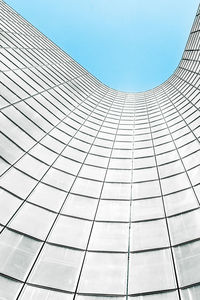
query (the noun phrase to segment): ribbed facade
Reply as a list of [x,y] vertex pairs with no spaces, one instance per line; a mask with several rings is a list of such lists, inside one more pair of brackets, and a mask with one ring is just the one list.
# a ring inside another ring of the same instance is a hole
[[186,47],[179,65],[171,77],[157,88],[141,93],[130,93],[113,90],[100,82],[7,5],[0,0],[2,27],[2,79],[0,107],[0,150],[1,154],[0,227],[0,300],[43,300],[200,300],[200,145],[198,139],[200,135],[200,6],[197,12]]

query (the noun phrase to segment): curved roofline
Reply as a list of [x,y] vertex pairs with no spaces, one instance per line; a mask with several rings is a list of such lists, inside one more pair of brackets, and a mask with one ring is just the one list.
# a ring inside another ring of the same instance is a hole
[[[169,80],[174,74],[177,70],[182,60],[185,49],[188,42],[189,41],[192,27],[193,26],[196,15],[195,13],[195,16],[191,26],[190,32],[188,37],[183,51],[182,50],[182,55],[179,62],[178,63],[177,67],[176,67],[171,75],[165,80],[161,83],[149,89],[143,91],[133,92],[135,91],[129,92],[125,91],[116,89],[111,87],[108,85],[102,82],[101,80],[91,73],[83,66],[79,63],[61,47],[54,42],[46,35],[32,24],[25,18],[19,13],[15,10],[16,13],[24,19],[39,32],[55,45],[57,47],[66,55],[66,54],[77,64],[102,84],[112,90],[115,91],[122,93],[129,94],[139,94],[148,92],[159,87]],[[12,9],[13,9],[10,5],[5,2],[7,1],[1,0],[0,1],[1,1],[5,3]],[[198,9],[200,6],[200,4],[199,4],[196,11],[198,11]]]

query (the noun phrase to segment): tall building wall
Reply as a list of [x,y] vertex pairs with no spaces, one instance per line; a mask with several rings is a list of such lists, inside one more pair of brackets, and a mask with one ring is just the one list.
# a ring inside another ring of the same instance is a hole
[[200,129],[199,113],[200,101],[200,6],[197,12],[186,47],[179,65],[172,76],[160,86],[142,93],[129,93],[117,91],[101,83],[6,4],[0,0],[2,20],[2,79],[0,107],[0,150],[1,154],[0,227],[0,299],[41,300],[126,300],[200,300],[200,147],[199,143]]

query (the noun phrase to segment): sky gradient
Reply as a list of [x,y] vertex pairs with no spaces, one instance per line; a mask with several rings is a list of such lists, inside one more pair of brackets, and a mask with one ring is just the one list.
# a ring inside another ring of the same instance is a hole
[[55,0],[6,0],[4,1],[12,7],[49,38],[64,50],[91,73],[104,83],[113,88],[125,91],[142,91],[153,88],[164,81],[173,73],[179,62],[183,52],[195,15],[200,0]]

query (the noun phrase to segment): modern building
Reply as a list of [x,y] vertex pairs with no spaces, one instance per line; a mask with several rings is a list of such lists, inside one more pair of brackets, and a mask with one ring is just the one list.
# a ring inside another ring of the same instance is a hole
[[0,110],[0,150],[1,154],[0,227],[0,300],[6,300],[128,300],[200,300],[200,145],[198,139],[200,135],[200,6],[197,12],[186,47],[179,65],[170,78],[154,89],[139,93],[130,93],[114,90],[100,82],[5,3],[0,0],[2,27],[1,91]]

